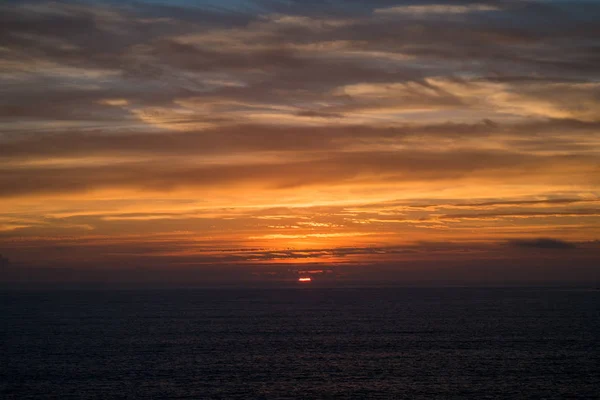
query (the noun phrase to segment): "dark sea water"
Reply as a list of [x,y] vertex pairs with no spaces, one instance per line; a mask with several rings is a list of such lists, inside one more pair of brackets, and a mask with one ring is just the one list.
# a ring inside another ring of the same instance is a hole
[[600,399],[600,291],[575,289],[403,288],[345,289],[299,288],[291,289],[107,290],[71,291],[5,291],[0,294],[0,399],[299,399],[450,399],[454,398],[489,399]]

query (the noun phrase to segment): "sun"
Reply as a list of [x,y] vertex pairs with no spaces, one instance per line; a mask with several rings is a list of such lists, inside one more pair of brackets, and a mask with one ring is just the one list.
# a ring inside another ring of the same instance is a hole
[[312,281],[312,278],[310,277],[299,277],[298,280],[298,282],[303,283],[308,283]]

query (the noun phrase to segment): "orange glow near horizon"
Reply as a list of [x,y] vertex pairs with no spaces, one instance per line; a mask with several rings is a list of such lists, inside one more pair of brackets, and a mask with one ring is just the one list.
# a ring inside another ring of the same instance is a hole
[[310,277],[300,277],[299,279],[298,277],[298,282],[304,283],[308,283],[312,282],[312,278]]

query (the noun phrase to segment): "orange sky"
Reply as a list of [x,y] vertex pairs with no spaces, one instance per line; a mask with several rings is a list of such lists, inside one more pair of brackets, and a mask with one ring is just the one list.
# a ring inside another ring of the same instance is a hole
[[[265,276],[287,266],[320,265],[350,268],[369,265],[399,272],[443,262],[544,263],[558,269],[557,278],[598,279],[597,268],[570,273],[571,264],[600,265],[600,100],[597,22],[600,6],[589,3],[585,12],[569,3],[553,2],[417,3],[410,6],[375,0],[355,3],[354,7],[253,2],[242,8],[234,2],[194,7],[182,1],[164,5],[142,1],[138,7],[105,2],[8,2],[0,7],[0,251],[15,268],[121,269],[153,267],[179,272],[179,268],[271,268]],[[533,280],[544,278],[544,270],[529,271]]]

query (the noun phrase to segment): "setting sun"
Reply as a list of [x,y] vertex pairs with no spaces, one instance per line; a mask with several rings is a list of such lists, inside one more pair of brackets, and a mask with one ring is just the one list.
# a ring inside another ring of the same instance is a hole
[[312,281],[312,278],[310,277],[300,277],[297,282],[308,283]]

